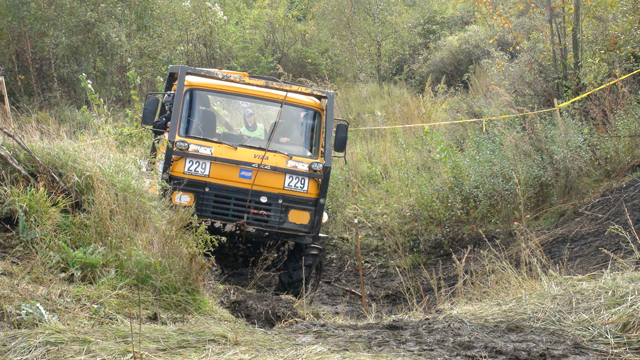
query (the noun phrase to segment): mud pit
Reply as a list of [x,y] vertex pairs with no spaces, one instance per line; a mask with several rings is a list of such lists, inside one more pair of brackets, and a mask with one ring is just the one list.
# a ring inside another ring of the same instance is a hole
[[[289,316],[283,317],[284,321],[301,317],[289,309],[301,301],[285,296],[276,296],[272,295],[278,279],[278,273],[274,271],[259,271],[244,269],[233,271],[214,271],[212,275],[214,280],[226,286],[219,301],[236,316],[245,320],[249,323],[266,328],[271,328],[276,325],[271,319],[271,315],[278,312],[278,304],[283,304]],[[325,259],[321,282],[316,292],[306,298],[306,305],[310,305],[313,312],[322,317],[339,317],[355,320],[364,319],[361,303],[359,276],[356,262],[350,259],[350,255],[340,250],[338,244],[326,243],[328,255]],[[402,285],[397,275],[385,267],[376,264],[375,259],[371,258],[367,261],[365,255],[365,285],[368,303],[373,304],[379,314],[392,315],[405,312],[408,304],[402,291]]]
[[[267,271],[258,272],[243,270],[222,274],[215,272],[213,278],[226,286],[221,301],[234,315],[252,324],[292,337],[299,343],[311,345],[320,344],[338,353],[355,352],[406,358],[433,358],[456,359],[486,358],[501,359],[596,359],[604,356],[558,334],[544,333],[538,330],[504,327],[492,327],[434,315],[418,321],[397,320],[392,322],[375,322],[359,325],[353,325],[366,319],[360,305],[358,272],[354,254],[344,250],[346,246],[334,239],[328,242],[322,282],[318,291],[308,301],[313,303],[307,308],[312,317],[321,321],[303,321],[303,317],[298,311],[300,304],[293,298],[272,296],[278,273]],[[640,179],[636,178],[619,187],[587,200],[573,212],[553,225],[538,232],[537,237],[550,260],[556,263],[563,263],[568,273],[585,274],[616,265],[604,250],[625,257],[631,253],[629,242],[621,236],[607,231],[616,223],[629,230],[627,211],[632,222],[640,227]],[[401,314],[412,308],[398,274],[382,265],[374,254],[364,251],[365,281],[368,302],[375,305],[377,314],[388,316]],[[435,250],[425,256],[435,259],[427,268],[440,270],[445,283],[451,285],[456,279],[450,255]],[[482,248],[482,242],[470,239],[465,245],[472,243],[475,249]],[[427,284],[423,284],[426,296],[434,294]],[[350,325],[322,320],[338,318]],[[505,238],[502,244],[508,244],[510,240]]]
[[235,287],[226,287],[219,299],[220,303],[224,305],[229,311],[233,315],[244,320],[249,324],[257,326],[264,329],[269,329],[294,319],[299,319],[299,314],[295,307],[295,300],[290,297],[280,297],[265,293],[250,291]]
[[[456,318],[432,315],[418,321],[400,320],[375,322],[359,324],[345,324],[329,321],[304,321],[302,314],[297,310],[302,306],[292,298],[278,296],[228,286],[221,297],[221,302],[235,316],[243,319],[249,323],[290,338],[304,346],[319,345],[337,355],[356,354],[364,357],[385,358],[472,359],[598,359],[604,357],[594,350],[560,335],[536,330],[505,326],[490,326],[472,323]],[[314,316],[321,318],[313,309],[330,309],[354,314],[362,314],[357,307],[357,299],[343,299],[341,305],[336,307],[333,303],[341,301],[334,299],[325,284],[320,295],[314,297],[313,306],[308,307]]]
[[[307,300],[308,318],[320,319],[320,321],[304,321],[301,302],[290,297],[271,295],[277,279],[277,273],[264,272],[257,274],[245,270],[216,276],[225,286],[220,301],[235,316],[243,319],[249,323],[291,338],[303,345],[321,345],[337,355],[358,354],[365,357],[382,358],[475,359],[483,358],[498,359],[595,359],[603,357],[596,352],[561,335],[510,326],[492,326],[470,323],[460,319],[433,314],[421,320],[401,320],[373,322],[367,323],[361,308],[361,298],[352,292],[357,288],[358,275],[353,263],[346,254],[335,253],[328,261],[319,291]],[[378,314],[396,315],[408,309],[401,288],[401,283],[392,272],[370,263],[366,274],[369,305],[375,304]],[[335,321],[321,321],[336,318],[346,320],[347,324]]]

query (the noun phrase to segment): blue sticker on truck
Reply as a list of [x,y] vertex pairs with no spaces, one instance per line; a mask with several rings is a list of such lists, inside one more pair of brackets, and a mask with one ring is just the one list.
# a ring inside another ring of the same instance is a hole
[[253,171],[251,170],[244,169],[240,169],[239,176],[239,178],[244,179],[251,180],[253,175]]

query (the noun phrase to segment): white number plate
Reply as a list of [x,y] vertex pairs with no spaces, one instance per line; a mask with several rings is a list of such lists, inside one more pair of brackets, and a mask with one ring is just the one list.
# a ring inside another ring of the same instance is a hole
[[183,173],[188,175],[192,175],[208,177],[209,175],[211,163],[210,161],[198,160],[196,159],[186,158],[185,165]]
[[289,174],[286,174],[285,177],[284,189],[294,191],[308,193],[309,178],[307,177]]

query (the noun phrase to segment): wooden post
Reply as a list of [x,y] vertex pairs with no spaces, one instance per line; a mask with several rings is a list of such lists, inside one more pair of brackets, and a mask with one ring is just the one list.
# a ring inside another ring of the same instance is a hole
[[562,136],[564,136],[565,132],[564,125],[561,116],[559,108],[557,99],[554,98],[554,102],[556,118],[557,118],[558,126],[560,130]]
[[363,275],[363,266],[361,254],[361,250],[359,234],[358,227],[358,219],[356,214],[355,223],[355,234],[357,246],[357,253],[359,269],[360,281],[361,285],[362,305],[364,311],[366,314],[367,310],[366,295],[364,284]]
[[11,123],[12,125],[13,123],[10,108],[9,100],[6,88],[4,77],[0,77],[0,88],[2,92],[4,99],[5,106],[5,110],[7,117]]

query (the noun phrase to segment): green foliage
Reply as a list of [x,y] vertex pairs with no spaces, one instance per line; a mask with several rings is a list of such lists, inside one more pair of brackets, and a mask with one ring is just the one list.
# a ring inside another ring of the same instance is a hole
[[43,251],[42,246],[48,246],[49,242],[52,241],[51,234],[54,230],[56,225],[61,218],[61,210],[68,206],[68,202],[65,198],[49,194],[44,188],[37,189],[31,188],[2,187],[0,190],[0,198],[3,198],[1,212],[3,217],[11,217],[18,220],[17,239],[19,245],[23,245],[37,252]]
[[[158,89],[157,74],[164,74],[169,64],[177,64],[245,71],[257,74],[325,82],[342,83],[353,81],[408,81],[415,91],[422,92],[427,84],[435,89],[443,78],[448,88],[469,87],[469,81],[481,66],[495,85],[508,92],[519,92],[518,106],[547,106],[555,99],[567,98],[623,72],[636,68],[639,59],[637,18],[640,10],[634,0],[582,2],[582,27],[574,40],[573,2],[554,0],[549,3],[537,0],[468,0],[455,2],[394,0],[331,0],[316,4],[303,0],[287,0],[232,2],[148,0],[131,3],[120,0],[107,2],[45,0],[38,3],[9,0],[0,4],[0,12],[5,20],[0,25],[0,44],[7,50],[0,54],[0,75],[6,76],[12,100],[38,107],[45,103],[87,105],[91,111],[102,111],[105,103],[137,107],[142,94]],[[578,69],[574,69],[573,41],[578,41],[581,59]],[[125,116],[130,119],[138,113],[132,110]],[[81,83],[77,83],[78,74],[84,74]]]
[[58,323],[58,317],[49,313],[42,307],[40,303],[33,301],[29,302],[21,305],[21,313],[19,317],[21,321],[28,323],[33,323],[40,324],[38,323],[53,324]]
[[[81,85],[85,91],[89,102],[91,111],[101,116],[101,117],[105,115],[106,109],[105,105],[104,100],[100,98],[99,94],[97,94],[92,85],[92,81],[87,78],[86,74],[82,73],[79,77],[81,81]],[[87,109],[86,106],[82,108],[86,113]]]
[[490,43],[492,35],[488,31],[477,26],[469,26],[462,32],[447,37],[439,41],[434,45],[435,51],[428,55],[421,57],[416,63],[412,65],[415,79],[422,88],[429,82],[429,77],[438,82],[442,82],[451,87],[464,84],[469,80],[469,75],[474,73],[474,65],[479,64],[484,60],[491,57],[496,50]]
[[62,242],[59,242],[60,249],[53,255],[54,259],[54,267],[57,267],[65,277],[74,279],[80,281],[86,281],[90,282],[95,280],[99,275],[98,273],[101,268],[102,262],[102,250],[91,245],[73,250]]

